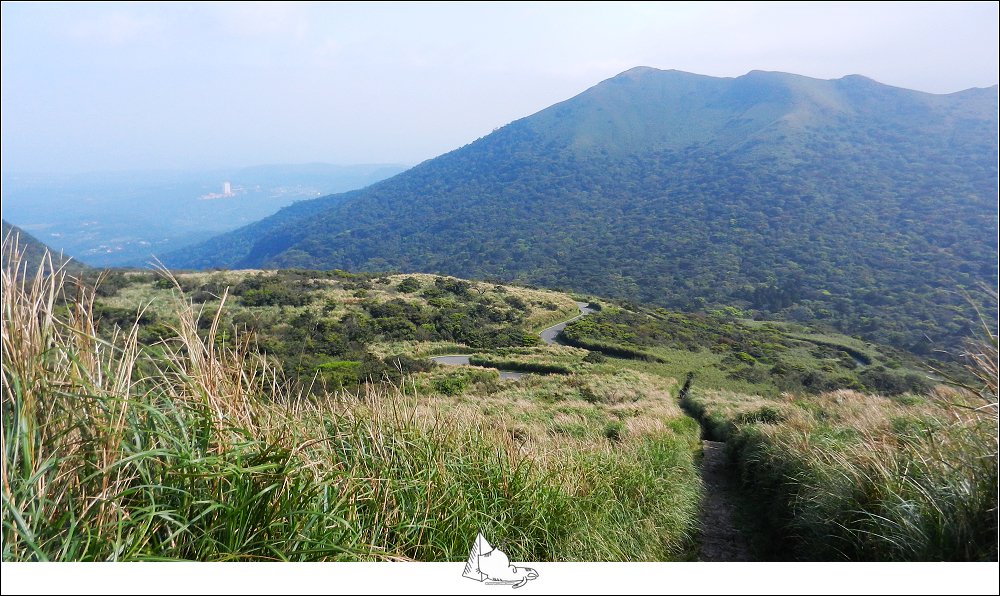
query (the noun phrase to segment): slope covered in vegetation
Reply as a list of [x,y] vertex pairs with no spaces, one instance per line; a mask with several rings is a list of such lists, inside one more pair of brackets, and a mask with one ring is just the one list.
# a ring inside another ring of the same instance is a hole
[[32,272],[37,271],[44,257],[48,254],[56,267],[65,266],[72,270],[78,270],[86,268],[84,264],[60,253],[51,250],[48,246],[20,228],[9,223],[5,220],[0,220],[0,238],[6,239],[10,237],[11,241],[17,240],[22,248],[23,252],[22,264],[28,267]]
[[997,404],[995,380],[992,389],[986,388],[980,398],[942,389],[929,394],[888,397],[841,390],[807,398],[797,394],[772,398],[707,390],[692,390],[683,404],[703,420],[712,438],[725,441],[744,487],[757,542],[758,557],[782,560],[956,561],[997,559]]
[[[280,361],[258,353],[216,311],[209,318],[174,285],[170,305],[158,304],[159,322],[143,320],[142,304],[135,322],[121,326],[99,317],[94,294],[57,274],[25,277],[18,253],[7,253],[3,274],[3,560],[464,560],[470,542],[480,530],[503,539],[506,553],[520,560],[671,560],[691,557],[700,485],[694,463],[698,427],[670,398],[668,381],[637,374],[588,378],[573,386],[538,377],[526,385],[502,385],[494,372],[473,369],[423,376],[409,383],[369,383],[365,390],[308,392],[279,372]],[[139,339],[156,325],[156,338]]]
[[510,124],[477,141],[364,190],[294,207],[271,218],[166,258],[173,267],[291,267],[415,271],[536,283],[692,311],[728,305],[776,318],[822,323],[841,331],[926,354],[961,341],[971,317],[959,290],[997,282],[997,88],[973,89],[948,95],[934,95],[886,86],[856,75],[830,81],[758,70],[731,80],[639,67],[608,80],[571,99]]
[[[795,545],[795,559],[958,560],[995,558],[996,497],[996,352],[980,351],[993,373],[965,375],[967,389],[943,388],[917,358],[849,337],[817,334],[806,328],[749,321],[727,311],[698,316],[589,298],[601,310],[567,326],[566,338],[588,347],[539,344],[536,331],[576,312],[573,295],[420,274],[391,276],[303,271],[241,271],[198,273],[114,272],[92,291],[89,276],[25,275],[20,254],[8,252],[3,270],[3,560],[462,560],[479,529],[503,539],[506,553],[520,560],[690,560],[697,553],[699,508],[704,489],[698,474],[699,433],[727,441],[749,502],[755,505],[757,557],[788,558],[773,545]],[[904,379],[916,374],[926,385],[877,389],[864,373],[880,367]],[[437,366],[427,358],[440,353],[470,353],[473,366]],[[516,379],[501,379],[495,367],[536,371]],[[782,376],[774,367],[800,371],[807,376]]]
[[[941,378],[929,374],[928,364],[901,350],[837,334],[820,333],[798,324],[773,321],[755,321],[739,317],[742,313],[733,309],[716,310],[706,314],[688,314],[635,305],[627,307],[609,305],[600,312],[569,324],[561,335],[568,344],[609,354],[652,361],[666,375],[682,379],[688,372],[696,376],[699,386],[773,396],[783,392],[814,394],[841,389],[849,389],[895,395],[926,392]],[[961,376],[961,370],[939,362],[936,366]]]

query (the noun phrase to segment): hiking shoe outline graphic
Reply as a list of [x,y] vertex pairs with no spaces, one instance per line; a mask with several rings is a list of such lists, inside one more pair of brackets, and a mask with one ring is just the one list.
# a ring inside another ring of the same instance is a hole
[[510,585],[514,588],[521,587],[531,580],[537,579],[539,575],[535,569],[527,567],[521,567],[510,564],[508,556],[501,550],[491,545],[479,531],[470,551],[463,576],[477,581],[484,582],[488,585]]

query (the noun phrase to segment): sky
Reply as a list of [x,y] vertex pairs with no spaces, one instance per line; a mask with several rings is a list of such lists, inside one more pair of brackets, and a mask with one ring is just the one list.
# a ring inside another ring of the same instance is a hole
[[640,65],[734,78],[757,68],[827,79],[858,73],[887,84],[933,93],[949,93],[998,83],[998,3],[980,3],[645,3],[180,3],[2,3],[2,81],[0,103],[2,169],[5,173],[194,169],[305,162],[415,164],[464,145],[508,123],[569,98],[629,68]]

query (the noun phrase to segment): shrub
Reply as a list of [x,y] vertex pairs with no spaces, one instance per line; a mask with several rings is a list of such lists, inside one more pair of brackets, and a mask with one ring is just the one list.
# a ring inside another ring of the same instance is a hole
[[464,392],[468,386],[468,378],[463,374],[451,374],[435,379],[433,382],[434,389],[442,394],[451,396],[458,395]]
[[930,390],[931,384],[926,378],[913,373],[898,373],[881,366],[877,366],[865,370],[858,374],[858,379],[868,390],[889,395],[899,395],[905,393],[925,393]]
[[330,361],[320,365],[315,369],[319,374],[319,379],[326,389],[332,391],[347,387],[356,386],[360,380],[361,362],[357,361]]
[[[2,446],[3,466],[2,548],[4,561],[53,560],[341,561],[465,559],[470,539],[479,531],[504,538],[511,560],[661,560],[690,558],[701,489],[690,450],[694,436],[667,431],[618,444],[613,451],[588,442],[579,449],[533,449],[534,441],[512,442],[505,425],[440,411],[430,413],[399,389],[383,385],[360,397],[342,393],[309,398],[238,340],[216,344],[221,314],[217,312],[206,334],[200,336],[197,309],[180,299],[171,318],[174,335],[149,351],[137,344],[135,326],[108,340],[96,336],[92,294],[66,302],[58,275],[22,276],[16,251],[3,262]],[[356,366],[350,361],[330,361],[324,370],[345,373]]]
[[420,290],[421,284],[418,279],[411,277],[406,277],[396,287],[397,291],[404,293],[412,293]]

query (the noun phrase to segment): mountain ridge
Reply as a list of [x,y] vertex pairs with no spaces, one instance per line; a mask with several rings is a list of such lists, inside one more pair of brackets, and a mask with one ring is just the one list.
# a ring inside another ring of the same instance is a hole
[[536,283],[696,310],[726,303],[766,316],[816,317],[838,329],[925,351],[933,348],[921,336],[957,338],[962,332],[952,309],[961,305],[940,293],[996,280],[996,248],[976,240],[995,228],[997,97],[990,89],[939,95],[890,87],[856,75],[829,80],[759,70],[730,79],[640,67],[627,71],[468,144],[362,190],[300,203],[266,220],[165,258],[169,265],[181,267],[288,267],[418,271]]

